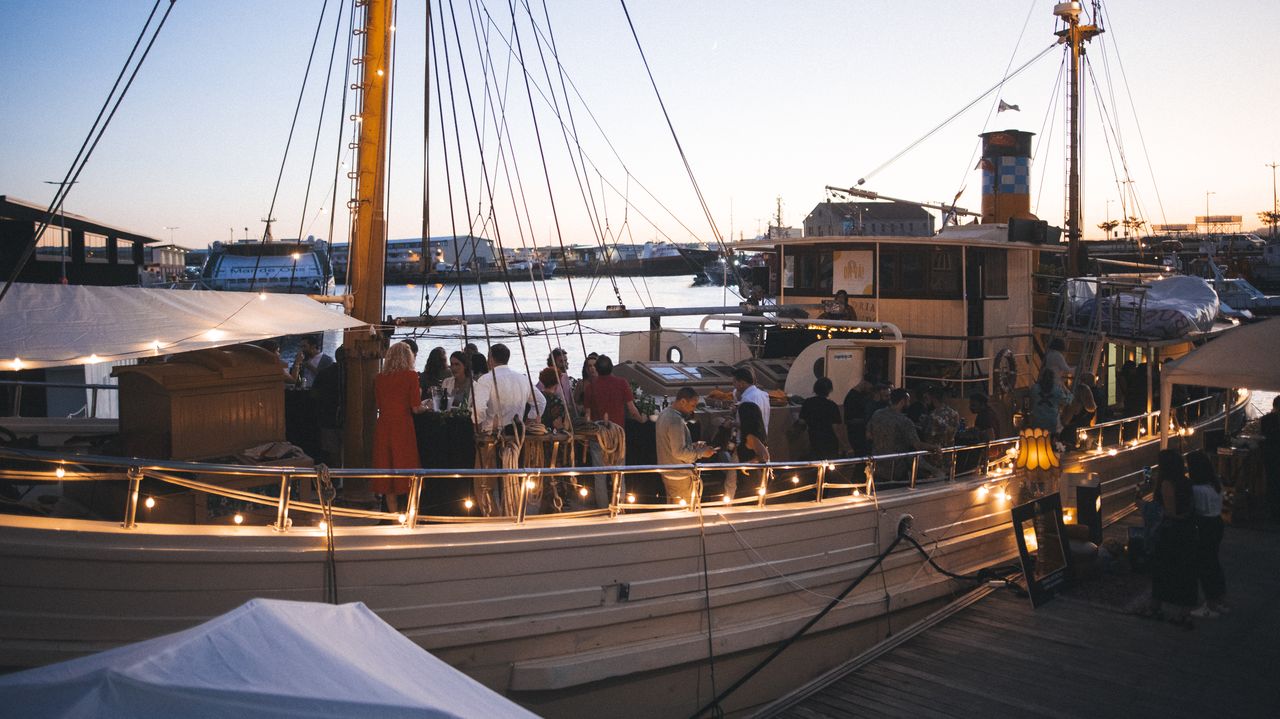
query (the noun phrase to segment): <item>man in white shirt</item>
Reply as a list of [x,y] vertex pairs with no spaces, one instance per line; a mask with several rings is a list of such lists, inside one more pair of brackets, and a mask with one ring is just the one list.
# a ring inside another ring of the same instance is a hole
[[495,344],[490,348],[489,359],[490,371],[475,381],[473,390],[480,431],[500,431],[514,423],[541,417],[545,404],[545,398],[541,392],[533,392],[528,377],[506,366],[511,356],[509,348],[502,344]]
[[770,417],[770,403],[768,394],[754,384],[754,375],[750,368],[743,367],[733,370],[733,384],[738,402],[752,402],[760,408],[766,432],[768,432]]

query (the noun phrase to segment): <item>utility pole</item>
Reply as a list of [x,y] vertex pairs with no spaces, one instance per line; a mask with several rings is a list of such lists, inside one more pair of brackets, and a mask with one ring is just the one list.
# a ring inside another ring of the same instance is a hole
[[1214,191],[1206,191],[1205,196],[1205,209],[1206,207],[1205,218],[1206,234],[1208,234],[1211,226],[1210,217],[1210,196],[1217,193]]
[[[60,230],[60,276],[61,284],[68,284],[66,266],[69,253],[69,230],[66,223],[65,206],[65,202],[59,201],[59,208],[62,219]],[[60,191],[64,188],[76,184],[79,180],[72,180],[68,181],[43,181],[44,184],[57,185]]]

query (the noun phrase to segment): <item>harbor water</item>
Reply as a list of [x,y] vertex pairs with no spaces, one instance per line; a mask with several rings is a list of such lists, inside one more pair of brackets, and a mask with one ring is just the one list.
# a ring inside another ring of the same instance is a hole
[[[461,349],[466,342],[474,342],[486,355],[490,344],[503,343],[511,349],[510,367],[534,373],[545,366],[547,356],[554,347],[563,347],[570,357],[570,375],[579,376],[586,353],[607,354],[617,361],[619,333],[649,329],[649,318],[628,318],[583,320],[580,326],[575,321],[546,322],[541,319],[542,313],[581,310],[604,310],[620,304],[629,309],[660,307],[676,309],[682,307],[737,306],[740,300],[735,287],[693,286],[692,274],[677,276],[616,278],[616,286],[606,278],[560,277],[544,281],[450,285],[399,285],[385,287],[384,314],[394,317],[435,316],[465,316],[470,321],[465,325],[446,325],[428,328],[403,327],[396,330],[396,338],[413,337],[419,346],[418,365],[421,369],[431,348],[441,346],[449,352]],[[696,328],[702,317],[696,316],[662,317],[662,326],[669,329]],[[528,319],[520,324],[485,324],[484,316],[522,312]],[[325,336],[324,352],[331,354],[341,342],[340,333],[334,332]],[[339,285],[338,295],[346,290]],[[722,329],[718,324],[707,329]]]

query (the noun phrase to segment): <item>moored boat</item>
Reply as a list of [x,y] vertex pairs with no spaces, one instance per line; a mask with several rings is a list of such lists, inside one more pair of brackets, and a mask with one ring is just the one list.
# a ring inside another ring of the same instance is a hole
[[[969,577],[1012,558],[1017,548],[1007,513],[1012,503],[1043,492],[1012,466],[1020,448],[1010,429],[976,444],[888,455],[817,461],[780,451],[749,496],[682,504],[644,501],[627,490],[627,480],[662,469],[652,466],[565,467],[560,450],[579,441],[571,434],[518,440],[542,445],[543,458],[500,469],[445,468],[403,470],[265,467],[16,449],[2,449],[8,482],[84,486],[107,511],[96,518],[0,515],[0,558],[9,569],[0,580],[0,665],[29,666],[187,627],[254,597],[363,602],[405,635],[487,685],[546,715],[684,716],[711,707],[743,712],[873,645],[968,583],[932,570],[926,559]],[[724,386],[729,363],[750,365],[785,394],[806,393],[817,377],[834,379],[840,392],[867,378],[904,386],[942,385],[957,404],[973,392],[991,393],[1010,419],[1040,363],[1036,350],[1051,338],[1066,340],[1075,366],[1114,377],[1131,357],[1146,368],[1145,404],[1117,419],[1081,428],[1080,450],[1064,458],[1064,477],[1101,478],[1100,512],[1107,518],[1124,513],[1156,452],[1150,384],[1157,363],[1228,327],[1219,324],[1174,337],[1146,335],[1131,325],[1102,328],[1103,313],[1066,312],[1053,304],[1066,282],[1062,247],[1046,242],[1044,225],[1009,221],[1013,192],[992,199],[990,222],[929,237],[794,238],[766,243],[776,259],[777,300],[719,320],[740,325],[740,335],[655,329],[623,339],[622,353],[656,382]],[[517,510],[512,516],[443,516],[420,511],[419,493],[460,477],[483,487],[501,483]],[[410,503],[403,515],[332,505],[333,484],[389,475],[410,477]],[[529,515],[530,497],[561,481],[582,492],[586,475],[608,475],[611,493],[600,509]],[[1197,399],[1177,409],[1188,446],[1240,410],[1240,397],[1231,392]],[[381,339],[364,328],[348,333],[350,406],[366,405]],[[172,373],[199,403],[180,416],[192,423],[214,410],[189,365],[231,374],[237,361],[205,355],[174,364]],[[791,652],[803,659],[771,664],[740,692],[720,701],[717,693],[813,620],[834,597],[839,599]],[[391,14],[389,2],[366,2],[364,69],[382,67]],[[381,73],[362,77],[364,150],[379,145]],[[372,181],[354,202],[359,237],[376,238],[383,191]],[[352,314],[370,327],[384,321],[378,289],[357,282]],[[848,292],[858,319],[822,319],[823,305],[837,289]],[[734,462],[688,467],[702,478],[743,468]],[[876,467],[906,466],[903,482],[876,483]],[[1124,297],[1132,285],[1097,281],[1097,296]],[[245,508],[210,518],[210,495]],[[209,523],[193,525],[171,521],[178,512],[204,512]],[[771,444],[796,408],[779,404]],[[1001,161],[1025,156],[992,152],[992,187]],[[1013,133],[998,133],[1001,146],[1022,144]],[[260,403],[284,391],[271,387],[254,396]],[[355,526],[343,520],[386,521],[390,526]],[[366,261],[381,272],[382,259],[374,252]],[[270,377],[265,358],[254,378]]]

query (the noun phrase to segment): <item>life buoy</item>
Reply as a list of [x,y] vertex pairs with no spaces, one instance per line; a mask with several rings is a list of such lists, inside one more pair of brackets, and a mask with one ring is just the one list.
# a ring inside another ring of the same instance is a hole
[[1017,374],[1016,361],[1013,353],[1008,347],[998,351],[993,360],[991,382],[993,394],[997,396],[1003,396],[1013,391],[1016,382]]

